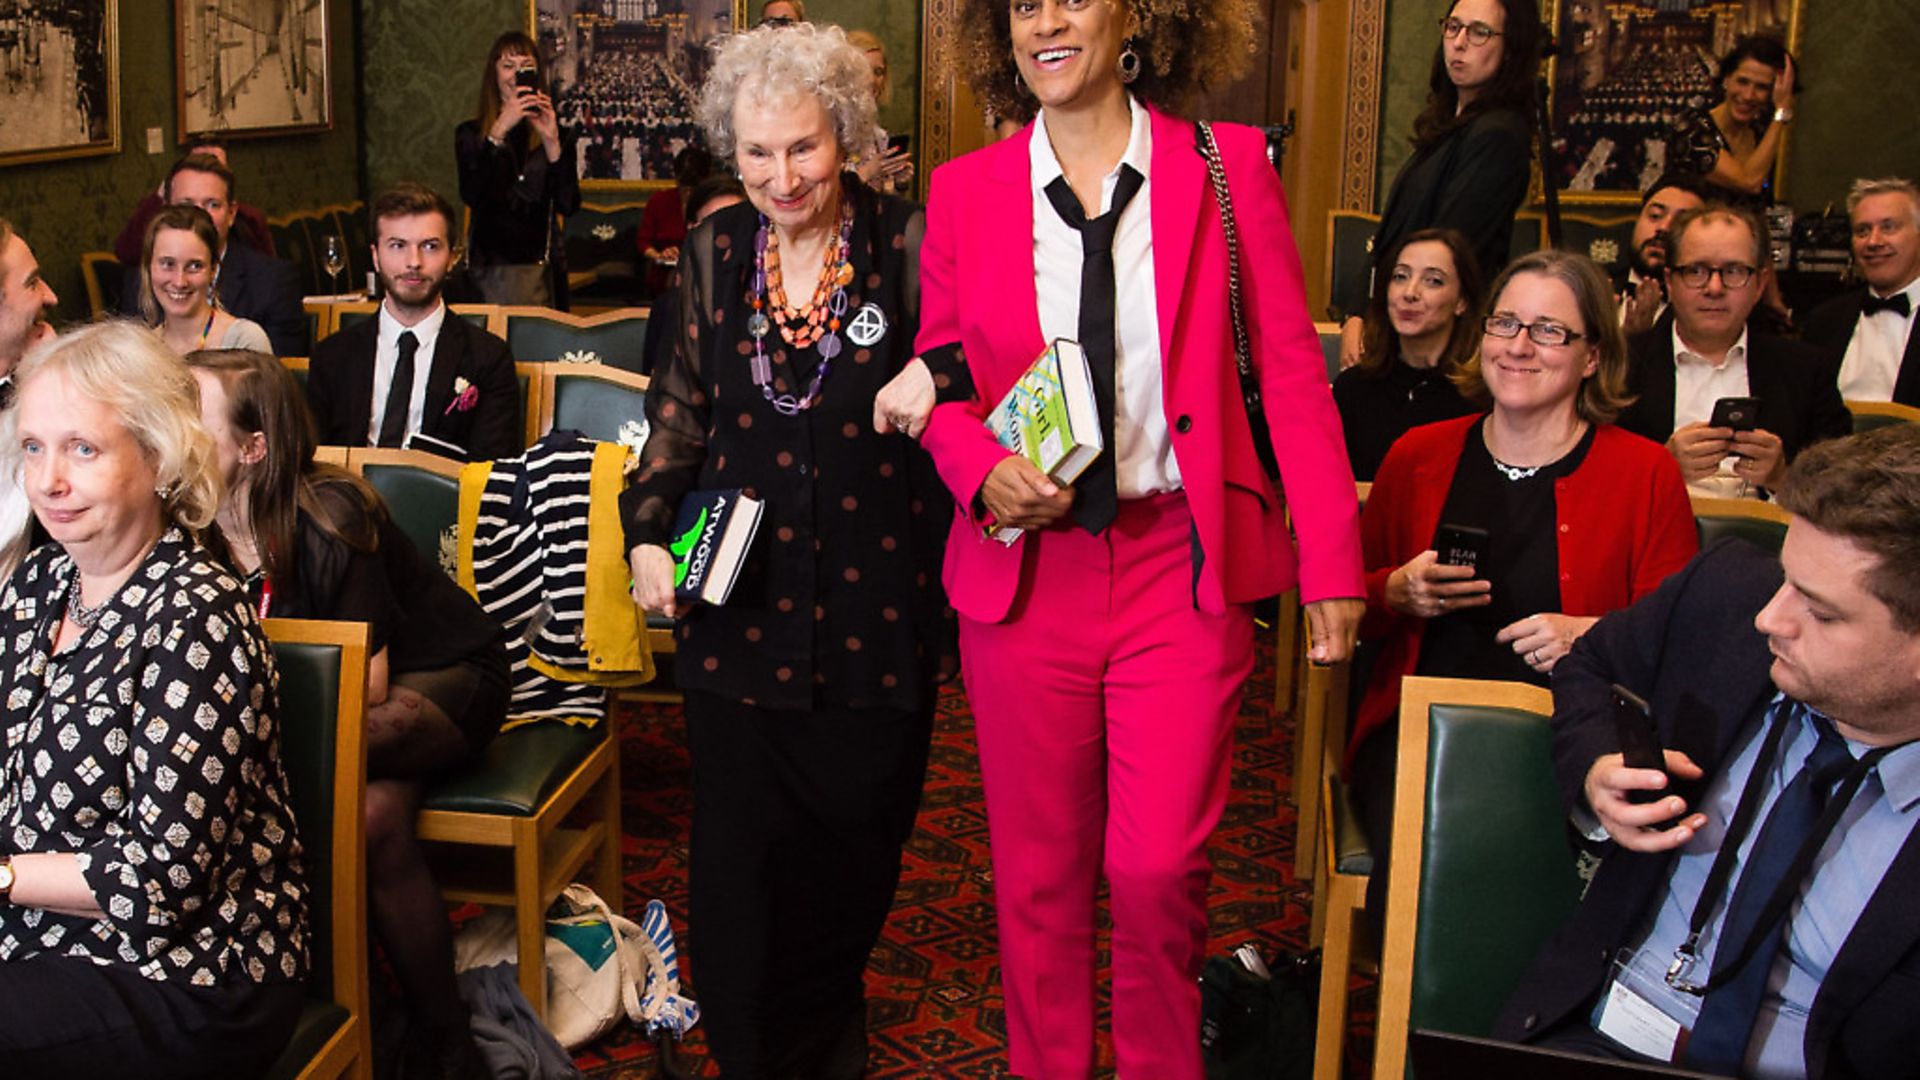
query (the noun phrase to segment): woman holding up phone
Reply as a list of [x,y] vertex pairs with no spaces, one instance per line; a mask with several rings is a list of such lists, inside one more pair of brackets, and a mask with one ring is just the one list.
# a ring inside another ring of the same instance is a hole
[[[1528,681],[1547,686],[1552,668],[1599,616],[1643,597],[1696,553],[1699,542],[1679,468],[1660,445],[1612,425],[1626,399],[1627,353],[1608,278],[1583,256],[1544,250],[1519,259],[1495,281],[1478,353],[1465,364],[1459,382],[1468,399],[1491,402],[1491,412],[1416,427],[1395,443],[1382,464],[1361,518],[1368,606],[1360,637],[1380,643],[1354,726],[1346,773],[1378,867],[1384,867],[1391,822],[1401,677],[1410,674]],[[1370,881],[1368,911],[1384,912],[1385,873]]]
[[476,118],[459,124],[455,137],[461,198],[471,213],[466,259],[476,285],[489,303],[547,305],[565,310],[567,277],[555,214],[574,214],[581,202],[573,140],[561,133],[548,88],[546,65],[531,37],[512,30],[497,37],[483,71]]

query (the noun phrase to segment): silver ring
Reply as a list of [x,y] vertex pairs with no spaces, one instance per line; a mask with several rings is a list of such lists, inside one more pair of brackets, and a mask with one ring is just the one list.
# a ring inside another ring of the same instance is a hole
[[1540,665],[1541,661],[1540,654],[1540,649],[1536,648],[1531,654],[1531,661],[1536,667]]

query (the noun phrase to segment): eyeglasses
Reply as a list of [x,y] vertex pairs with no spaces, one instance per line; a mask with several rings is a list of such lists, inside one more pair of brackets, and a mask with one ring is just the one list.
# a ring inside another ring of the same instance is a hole
[[1527,323],[1508,315],[1490,315],[1483,322],[1484,331],[1488,335],[1505,339],[1514,339],[1524,330],[1535,344],[1543,346],[1564,346],[1583,339],[1591,339],[1593,335],[1579,333],[1562,324],[1545,320]]
[[1439,21],[1444,39],[1451,41],[1464,32],[1472,45],[1483,46],[1494,37],[1503,36],[1501,32],[1482,22],[1467,23],[1450,16]]
[[1670,272],[1690,289],[1704,289],[1712,277],[1717,273],[1726,288],[1737,289],[1746,285],[1758,271],[1756,267],[1747,264],[1733,263],[1718,267],[1702,263],[1695,263],[1682,266],[1671,267]]
[[785,27],[796,24],[797,20],[790,16],[769,16],[761,20],[758,26]]

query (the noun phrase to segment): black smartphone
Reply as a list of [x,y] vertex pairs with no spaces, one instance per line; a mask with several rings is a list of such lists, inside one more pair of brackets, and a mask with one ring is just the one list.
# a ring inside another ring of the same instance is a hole
[[1488,531],[1478,527],[1444,523],[1438,527],[1434,542],[1434,549],[1438,555],[1438,561],[1441,565],[1476,567],[1485,556],[1489,538]]
[[[1632,768],[1665,771],[1664,752],[1647,702],[1632,691],[1614,683],[1611,687],[1616,732],[1625,764]],[[1641,804],[1657,801],[1670,793],[1665,789],[1632,791],[1628,797],[1630,802]]]
[[1729,428],[1737,432],[1753,431],[1757,426],[1758,413],[1760,406],[1760,399],[1753,397],[1724,397],[1716,400],[1708,426],[1719,428]]
[[538,91],[538,70],[533,67],[522,67],[516,71],[514,82],[521,93]]
[[896,134],[888,137],[887,146],[889,151],[908,152],[911,146],[911,136],[907,134]]

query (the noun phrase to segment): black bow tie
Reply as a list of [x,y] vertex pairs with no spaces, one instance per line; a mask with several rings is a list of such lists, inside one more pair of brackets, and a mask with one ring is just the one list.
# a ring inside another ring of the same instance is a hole
[[1884,298],[1877,298],[1869,292],[1863,299],[1861,314],[1866,317],[1882,312],[1894,312],[1903,318],[1909,317],[1912,309],[1908,295],[1903,292]]

